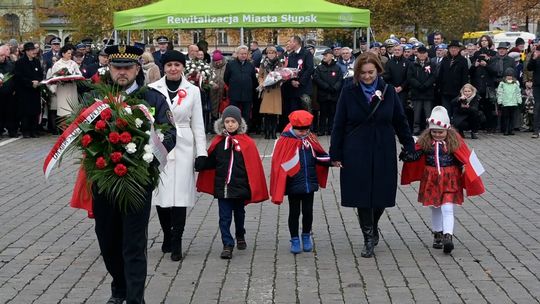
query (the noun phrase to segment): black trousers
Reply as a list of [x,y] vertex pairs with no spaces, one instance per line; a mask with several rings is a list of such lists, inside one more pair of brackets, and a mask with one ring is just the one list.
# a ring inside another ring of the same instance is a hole
[[[379,220],[383,213],[385,208],[358,208],[358,216],[360,225],[365,238],[369,237],[373,237],[373,233],[377,234],[378,224]],[[366,235],[366,233],[370,234],[372,235]]]
[[147,250],[148,226],[151,207],[151,199],[152,191],[147,191],[145,203],[141,209],[123,212],[104,195],[100,195],[94,186],[93,196],[95,221],[95,229],[103,259],[107,270],[112,277],[111,289],[113,297],[126,297],[126,303],[132,304],[139,303],[144,303],[144,291],[147,272]]
[[165,237],[169,236],[172,232],[182,234],[184,230],[186,221],[186,207],[171,207],[165,208],[158,206],[156,206],[158,217]]
[[514,124],[514,120],[515,112],[517,108],[517,106],[503,106],[501,110],[501,131],[505,133],[506,134],[512,133],[513,132]]
[[535,101],[534,107],[533,122],[533,130],[538,134],[540,131],[540,86],[537,86],[533,87],[533,94]]
[[246,101],[248,102],[233,100],[231,98],[230,105],[233,105],[237,107],[241,110],[242,117],[245,121],[248,126],[250,122],[252,103],[251,101]]
[[299,229],[299,221],[300,213],[302,213],[302,233],[306,234],[311,232],[312,228],[313,216],[313,208],[314,192],[303,194],[288,194],[289,206],[289,213],[288,222],[291,238],[300,236],[298,233]]
[[319,100],[320,109],[319,130],[318,128],[319,133],[324,133],[329,134],[332,132],[333,124],[336,108],[336,102],[332,100]]
[[24,135],[28,135],[35,134],[38,132],[39,120],[39,114],[31,115],[29,115],[25,114],[22,118],[22,132]]

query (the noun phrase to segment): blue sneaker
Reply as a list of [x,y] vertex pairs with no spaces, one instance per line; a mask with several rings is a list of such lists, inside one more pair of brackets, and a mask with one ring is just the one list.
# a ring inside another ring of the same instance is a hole
[[311,252],[313,248],[312,242],[311,239],[310,233],[303,233],[302,235],[303,251],[306,252]]
[[300,241],[299,237],[294,237],[290,240],[291,244],[291,250],[290,248],[291,253],[296,254],[298,254],[302,252],[302,250],[300,246]]

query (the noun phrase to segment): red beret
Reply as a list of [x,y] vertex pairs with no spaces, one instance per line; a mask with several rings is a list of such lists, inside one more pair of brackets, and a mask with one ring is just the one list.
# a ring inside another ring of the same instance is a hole
[[292,112],[288,117],[290,122],[294,129],[296,127],[303,128],[311,126],[313,119],[313,115],[310,113],[304,110],[299,110]]

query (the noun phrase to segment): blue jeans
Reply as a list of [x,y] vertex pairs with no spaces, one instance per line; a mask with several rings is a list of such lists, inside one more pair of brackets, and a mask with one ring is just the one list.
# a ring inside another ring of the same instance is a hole
[[244,224],[245,220],[244,200],[238,199],[218,199],[219,211],[219,224],[223,245],[229,247],[234,247],[235,243],[230,231],[233,213],[234,213],[235,231],[236,238],[243,238],[245,234]]

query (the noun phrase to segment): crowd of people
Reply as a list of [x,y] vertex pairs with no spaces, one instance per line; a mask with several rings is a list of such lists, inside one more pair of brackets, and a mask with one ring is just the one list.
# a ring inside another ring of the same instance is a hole
[[[223,244],[222,259],[232,259],[234,248],[246,250],[245,205],[268,200],[280,205],[288,196],[289,212],[290,252],[296,254],[313,251],[312,238],[314,192],[325,187],[329,166],[340,168],[341,205],[357,209],[363,240],[362,257],[372,258],[379,240],[379,220],[386,209],[396,204],[398,166],[396,136],[403,147],[398,159],[405,162],[401,184],[420,181],[419,202],[432,209],[433,247],[448,254],[453,250],[454,206],[462,204],[465,188],[468,196],[484,193],[480,172],[471,165],[472,155],[463,139],[465,131],[471,131],[471,138],[478,138],[478,131],[494,132],[498,130],[509,136],[517,129],[533,130],[533,137],[538,137],[538,105],[533,102],[540,92],[540,46],[530,44],[526,50],[520,40],[510,51],[507,44],[493,45],[489,36],[482,37],[476,45],[462,46],[457,40],[445,45],[442,33],[436,33],[433,46],[427,47],[414,38],[362,44],[359,52],[337,45],[324,51],[320,62],[315,65],[314,46],[305,45],[299,36],[290,37],[285,47],[269,46],[262,50],[256,42],[237,48],[233,57],[228,60],[220,50],[208,54],[208,44],[203,41],[188,47],[187,55],[173,49],[167,37],[157,37],[157,50],[152,52],[143,45],[114,45],[104,48],[94,57],[87,43],[60,46],[60,39],[53,39],[51,51],[40,56],[39,46],[32,42],[24,43],[20,53],[12,54],[9,45],[0,46],[0,70],[5,80],[0,83],[2,131],[6,128],[9,136],[37,137],[43,128],[54,134],[64,129],[73,104],[79,96],[93,89],[82,82],[62,82],[44,85],[41,81],[60,75],[79,75],[95,83],[103,82],[120,87],[126,96],[140,92],[155,114],[156,122],[170,125],[164,140],[167,161],[156,189],[145,188],[144,208],[125,212],[115,207],[114,198],[103,195],[98,182],[93,184],[93,212],[100,249],[108,271],[113,278],[109,303],[143,303],[146,272],[146,240],[151,205],[155,205],[163,233],[162,251],[174,261],[183,259],[182,239],[186,221],[186,208],[194,205],[197,191],[211,194],[218,200],[219,224]],[[264,172],[260,156],[251,134],[262,133],[266,139],[276,139],[270,174]],[[288,68],[291,76],[265,86],[268,75]],[[330,136],[330,150],[327,154],[315,135]],[[215,134],[208,150],[206,136],[209,132]],[[229,231],[234,218],[235,236]]]

